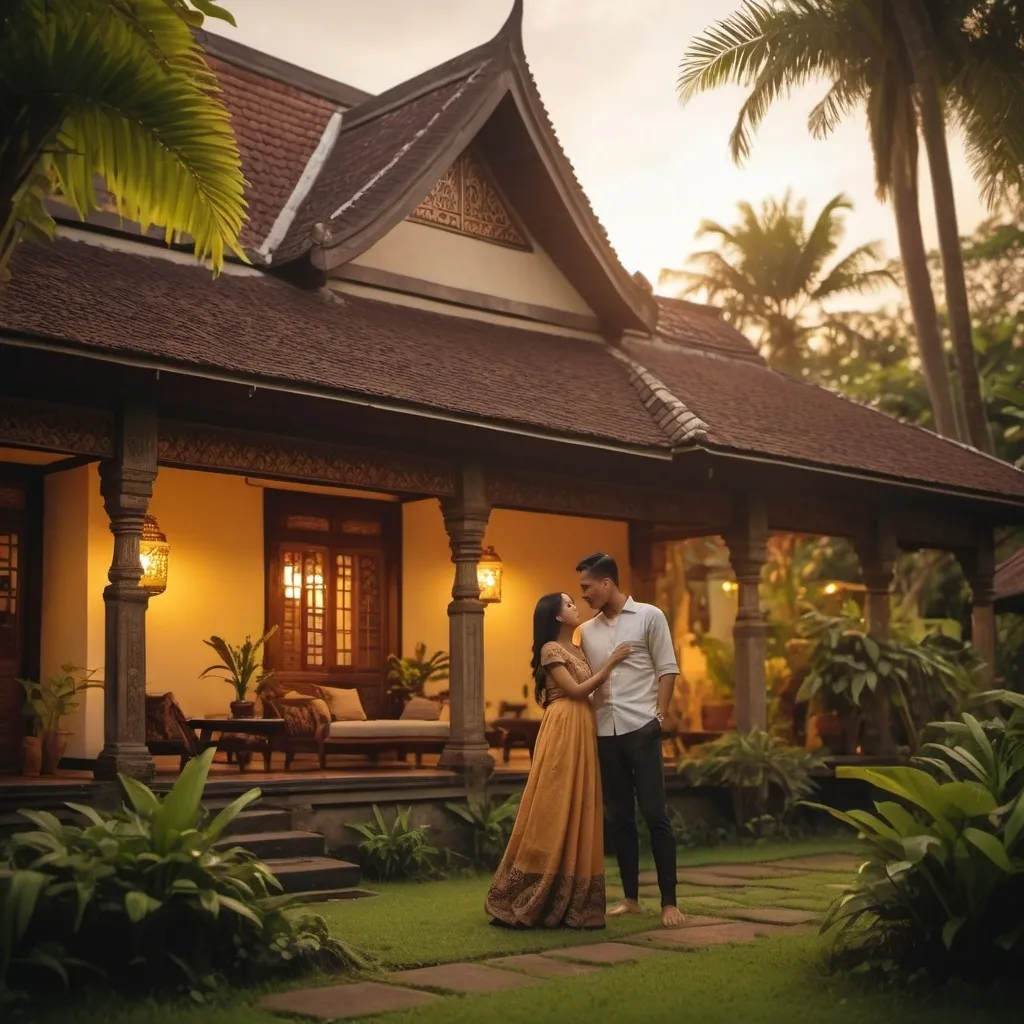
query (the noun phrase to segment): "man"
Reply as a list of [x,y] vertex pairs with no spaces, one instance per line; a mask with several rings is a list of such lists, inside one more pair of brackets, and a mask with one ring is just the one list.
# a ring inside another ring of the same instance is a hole
[[583,600],[599,614],[581,626],[581,646],[592,667],[602,665],[617,645],[628,641],[632,646],[629,656],[612,670],[609,681],[594,692],[593,700],[597,718],[599,758],[605,805],[625,898],[607,914],[611,917],[639,913],[639,846],[635,809],[637,802],[649,830],[661,897],[661,920],[664,927],[679,927],[684,919],[676,904],[676,846],[668,815],[662,751],[662,724],[668,711],[679,669],[667,621],[659,608],[635,601],[620,591],[617,563],[608,554],[594,553],[577,564]]

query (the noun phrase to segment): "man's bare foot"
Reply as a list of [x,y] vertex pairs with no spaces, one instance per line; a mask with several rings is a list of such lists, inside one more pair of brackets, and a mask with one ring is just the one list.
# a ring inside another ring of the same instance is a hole
[[642,908],[639,902],[634,900],[625,899],[607,912],[607,917],[617,917],[629,915],[637,915],[642,913]]
[[663,906],[661,914],[661,922],[663,927],[668,928],[676,928],[681,927],[684,923],[685,918],[676,906]]

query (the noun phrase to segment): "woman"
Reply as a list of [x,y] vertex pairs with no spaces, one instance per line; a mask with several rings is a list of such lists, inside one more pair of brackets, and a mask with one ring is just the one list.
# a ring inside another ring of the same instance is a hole
[[517,927],[544,927],[603,928],[605,923],[605,895],[602,797],[597,752],[595,717],[588,696],[607,680],[613,666],[628,657],[630,644],[620,644],[596,674],[572,639],[581,619],[572,598],[557,592],[540,598],[534,614],[533,674],[538,702],[545,708],[535,748],[532,766],[509,844],[488,893],[484,907],[495,924]]

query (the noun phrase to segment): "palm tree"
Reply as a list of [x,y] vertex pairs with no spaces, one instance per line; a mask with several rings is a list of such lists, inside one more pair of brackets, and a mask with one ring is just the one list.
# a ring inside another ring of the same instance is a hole
[[[897,10],[888,0],[744,0],[742,8],[692,41],[681,67],[680,90],[682,99],[730,83],[751,87],[731,136],[732,155],[739,163],[750,153],[751,137],[773,101],[795,88],[823,77],[831,84],[825,96],[810,113],[809,128],[816,137],[828,136],[843,117],[862,105],[867,111],[879,197],[893,201],[906,283],[915,322],[919,352],[938,432],[951,437],[958,434],[920,223],[917,189],[918,142],[916,76],[896,20]],[[946,44],[941,67],[950,111],[964,129],[976,174],[989,200],[1021,181],[1021,142],[1024,138],[1024,82],[1018,72],[1019,54],[1013,35],[1017,16],[1000,18],[989,9],[970,30],[973,0],[929,0],[929,10],[943,12],[940,37]],[[956,350],[962,392],[976,386],[976,373],[961,344]],[[985,448],[987,428],[979,435],[974,411],[970,438]],[[964,401],[965,409],[975,410],[974,398]]]
[[209,258],[215,271],[221,267],[226,248],[244,258],[238,243],[245,207],[240,159],[225,107],[216,98],[216,82],[192,31],[208,15],[234,22],[229,13],[207,0],[8,0],[3,4],[0,62],[0,283],[14,247],[20,239],[49,239],[55,227],[44,202],[56,190],[84,217],[99,206],[94,182],[99,178],[126,220],[164,227],[168,242],[190,235],[198,259]]
[[757,211],[748,203],[739,203],[739,222],[728,228],[710,220],[702,223],[697,236],[717,238],[717,248],[696,253],[690,259],[696,270],[662,270],[661,283],[681,283],[683,294],[702,293],[711,301],[720,304],[737,328],[754,328],[768,359],[775,368],[799,375],[807,338],[829,325],[831,319],[822,306],[832,299],[877,288],[893,280],[888,270],[879,265],[882,257],[878,242],[861,246],[833,262],[844,230],[841,212],[852,208],[848,198],[839,194],[829,201],[808,229],[805,202],[792,203],[789,193],[780,200],[766,200]]

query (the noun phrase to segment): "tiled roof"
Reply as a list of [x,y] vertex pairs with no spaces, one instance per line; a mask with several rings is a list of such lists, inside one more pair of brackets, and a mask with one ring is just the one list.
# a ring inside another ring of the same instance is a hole
[[[341,134],[284,239],[273,254],[274,263],[286,262],[307,252],[314,243],[314,225],[325,224],[332,242],[353,236],[387,214],[433,163],[478,105],[501,68],[484,54],[474,61],[464,61],[425,85],[418,78],[406,89],[392,91],[354,109],[342,122]],[[431,180],[413,200],[413,205],[421,201],[434,185]]]
[[[1022,605],[1021,599],[1024,595],[1024,547],[1016,552],[996,568],[994,579],[994,593],[997,611],[1004,610],[1000,605]],[[1018,607],[1004,609],[1019,611]]]
[[249,215],[241,239],[248,248],[256,248],[266,237],[279,211],[288,200],[336,107],[328,100],[209,55],[208,60],[217,75],[223,101],[231,115],[232,126],[239,146],[244,174],[249,183],[246,193]]
[[65,239],[45,247],[21,245],[14,256],[12,278],[0,307],[0,329],[74,343],[93,350],[142,356],[183,367],[212,368],[246,377],[297,383],[336,392],[385,399],[408,406],[621,445],[668,448],[668,440],[649,416],[615,358],[601,343],[531,331],[351,296],[307,291],[263,273],[224,274],[214,282],[205,269],[158,255],[138,255]]
[[657,331],[666,340],[690,347],[764,365],[765,361],[746,337],[739,331],[722,318],[722,311],[714,307],[695,303],[687,300],[657,296],[656,301],[658,310]]
[[812,466],[828,467],[957,489],[1024,498],[1024,473],[1007,464],[981,454],[918,427],[902,423],[823,388],[797,380],[750,361],[689,349],[664,341],[629,339],[623,343],[624,352],[653,372],[690,411],[707,425],[706,448],[764,456]]

